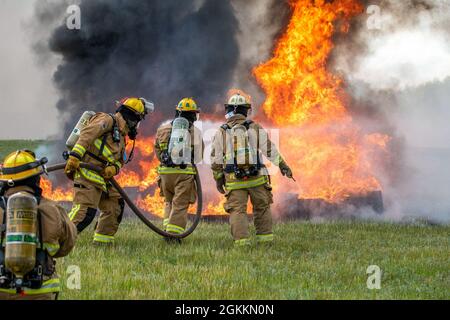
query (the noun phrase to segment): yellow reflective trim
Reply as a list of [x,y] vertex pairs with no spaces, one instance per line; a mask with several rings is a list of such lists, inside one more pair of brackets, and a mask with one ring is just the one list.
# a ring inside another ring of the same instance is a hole
[[166,227],[166,231],[169,232],[178,234],[182,234],[185,230],[185,229],[176,225],[170,224],[169,223]]
[[[24,293],[27,295],[34,295],[50,293],[55,293],[60,291],[60,280],[57,278],[53,279],[51,279],[47,281],[45,281],[40,289],[34,289],[24,288]],[[9,294],[16,295],[16,290],[12,289],[0,289],[0,293],[1,292]]]
[[94,239],[93,239],[95,242],[108,243],[114,242],[114,236],[109,236],[96,233],[95,232]]
[[86,149],[82,146],[78,144],[77,144],[73,147],[72,151],[77,153],[82,157],[86,153]]
[[258,242],[272,242],[274,239],[274,235],[272,234],[268,234],[264,235],[256,235],[256,238]]
[[69,213],[69,218],[72,222],[78,213],[81,207],[81,205],[79,204],[74,204],[70,212]]
[[169,223],[170,219],[164,219],[163,222],[163,226],[166,227]]
[[249,245],[251,244],[250,239],[246,238],[245,239],[235,240],[234,243],[236,246],[244,246]]
[[86,179],[97,184],[100,184],[105,191],[107,190],[105,180],[98,174],[94,171],[89,170],[84,168],[81,168],[80,171],[82,176]]
[[249,188],[255,187],[266,184],[268,180],[267,176],[261,176],[256,179],[250,180],[244,181],[246,180],[240,181],[226,182],[226,189],[229,190],[235,190]]
[[185,169],[183,169],[176,167],[173,168],[169,167],[159,166],[157,169],[158,174],[186,174],[195,175],[196,173],[195,169],[191,166],[189,166]]
[[213,171],[213,175],[215,180],[217,180],[221,179],[224,175],[223,171]]
[[277,167],[278,166],[283,162],[283,159],[280,154],[278,154],[274,161],[274,163]]
[[44,249],[52,256],[53,256],[59,251],[60,247],[60,245],[58,244],[44,243]]
[[[113,154],[107,146],[105,144],[103,151],[102,156],[106,158],[109,163],[116,165],[120,169],[122,168],[122,164],[117,160],[115,159]],[[101,145],[102,145],[102,141],[99,139],[97,139],[94,143],[95,147],[100,151]]]

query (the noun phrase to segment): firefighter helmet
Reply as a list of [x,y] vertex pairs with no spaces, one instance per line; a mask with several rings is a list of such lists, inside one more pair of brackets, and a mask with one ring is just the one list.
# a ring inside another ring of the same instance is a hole
[[249,100],[244,96],[238,93],[230,97],[230,99],[226,105],[225,103],[225,107],[233,106],[235,107],[239,106],[243,106],[249,108],[251,108],[251,104]]
[[37,160],[35,155],[32,151],[26,150],[19,150],[8,155],[5,159],[4,163],[0,167],[0,182],[5,182],[9,184],[12,184],[17,181],[21,181],[29,178],[43,174],[45,172],[43,166],[48,162],[48,158],[44,158]]
[[129,98],[127,97],[118,102],[118,107],[124,107],[132,111],[136,114],[142,119],[145,119],[145,117],[148,113],[152,113],[154,110],[154,104],[150,102],[143,98]]
[[193,98],[183,98],[178,104],[176,108],[176,110],[184,112],[194,112],[198,113],[200,112],[200,108],[197,105]]

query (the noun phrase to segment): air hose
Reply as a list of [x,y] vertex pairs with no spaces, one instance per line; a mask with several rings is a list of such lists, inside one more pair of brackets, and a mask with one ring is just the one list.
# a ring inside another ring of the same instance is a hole
[[[184,233],[180,234],[172,234],[160,229],[147,218],[132,201],[123,189],[117,182],[114,178],[110,179],[109,181],[113,187],[117,189],[119,193],[132,211],[143,223],[153,231],[162,236],[168,238],[183,239],[192,234],[197,227],[201,219],[203,202],[202,197],[202,188],[200,179],[199,174],[197,169],[194,164],[194,168],[196,171],[195,180],[197,192],[197,208],[193,223]],[[64,162],[63,163],[50,166],[46,166],[46,172],[50,173],[51,172],[59,171],[64,169],[66,165]],[[103,170],[99,167],[95,166],[85,163],[81,163],[79,167],[83,168],[98,172]]]

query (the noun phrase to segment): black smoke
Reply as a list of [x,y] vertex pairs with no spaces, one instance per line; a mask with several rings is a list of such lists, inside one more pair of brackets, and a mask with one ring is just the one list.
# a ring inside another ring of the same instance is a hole
[[[196,98],[205,111],[211,110],[214,104],[224,99],[231,83],[234,71],[239,59],[239,49],[236,36],[239,26],[230,1],[216,0],[199,1],[193,0],[130,0],[81,0],[79,4],[81,11],[81,30],[68,30],[65,19],[61,19],[55,30],[49,30],[48,36],[35,45],[38,55],[56,55],[62,58],[53,76],[54,82],[60,97],[57,107],[60,113],[68,120],[64,127],[65,131],[70,130],[82,111],[88,109],[109,112],[114,111],[114,101],[124,96],[142,96],[154,101],[158,111],[164,116],[172,116],[174,107],[181,98],[188,96]],[[40,1],[37,8],[37,27],[52,29],[55,15],[61,11],[62,6]]]

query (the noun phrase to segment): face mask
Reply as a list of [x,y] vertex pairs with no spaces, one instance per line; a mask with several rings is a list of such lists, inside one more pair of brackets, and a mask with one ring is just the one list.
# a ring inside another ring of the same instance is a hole
[[127,121],[127,125],[129,129],[129,131],[128,135],[131,140],[135,140],[137,138],[139,125],[140,125],[140,122],[137,122],[137,123],[133,121]]
[[234,116],[235,115],[234,111],[230,112],[225,115],[225,117],[227,120]]

